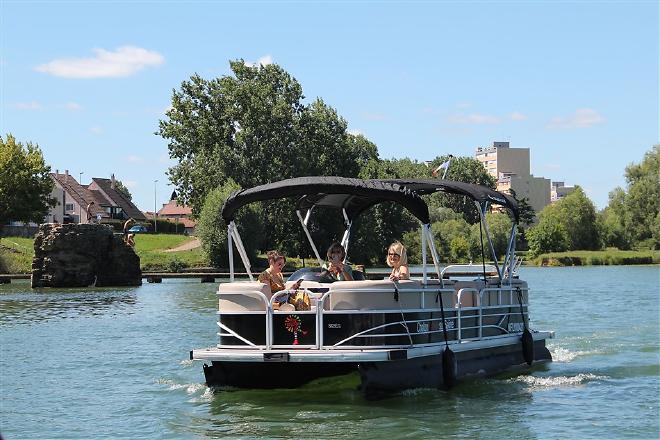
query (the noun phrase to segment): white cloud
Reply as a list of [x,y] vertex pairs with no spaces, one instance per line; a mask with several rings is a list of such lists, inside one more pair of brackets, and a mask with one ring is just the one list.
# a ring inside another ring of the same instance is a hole
[[455,124],[471,125],[490,124],[498,124],[502,122],[502,120],[499,116],[481,114],[477,113],[473,113],[468,115],[461,114],[453,115],[447,118],[448,122]]
[[137,163],[141,162],[142,160],[142,158],[138,156],[134,155],[129,155],[127,158],[128,162]]
[[138,185],[136,181],[130,180],[125,180],[127,181],[122,181],[122,182],[126,187],[130,189],[132,188],[136,188]]
[[346,132],[352,135],[357,136],[361,135],[364,136],[364,134],[361,130],[355,129],[350,129]]
[[94,126],[90,128],[89,131],[94,134],[101,134],[103,131],[102,127]]
[[526,120],[527,118],[527,116],[519,112],[513,111],[509,116],[510,119],[514,121],[519,121]]
[[65,109],[66,109],[70,111],[78,111],[82,110],[82,106],[79,104],[75,102],[68,102],[64,105]]
[[89,58],[68,58],[56,59],[36,67],[35,70],[41,72],[64,78],[101,78],[124,77],[129,76],[147,67],[161,65],[164,61],[164,57],[156,52],[133,46],[122,46],[113,51],[97,48],[93,50],[96,56]]
[[245,61],[244,64],[249,67],[264,66],[268,65],[273,64],[273,59],[271,55],[266,55],[261,57],[255,62],[253,62]]
[[572,128],[588,128],[605,122],[605,118],[602,116],[595,110],[588,108],[581,108],[576,110],[573,114],[566,117],[556,117],[551,119],[547,126],[549,128],[569,129]]
[[22,103],[16,103],[14,107],[20,110],[43,110],[43,108],[42,104],[36,101],[30,101],[32,102]]

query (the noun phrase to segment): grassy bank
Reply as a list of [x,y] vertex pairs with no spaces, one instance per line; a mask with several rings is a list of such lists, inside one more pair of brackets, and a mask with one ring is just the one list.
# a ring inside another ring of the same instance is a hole
[[[201,267],[208,266],[208,262],[200,248],[174,252],[165,252],[166,250],[175,248],[195,239],[184,235],[158,234],[142,234],[136,236],[135,252],[139,255],[142,271],[180,271],[190,267]],[[3,237],[0,241],[0,273],[30,273],[32,261],[34,254],[34,242],[33,238]]]
[[12,237],[3,237],[0,241],[0,273],[30,273],[32,261],[34,254],[34,250],[33,246],[34,240],[30,238]]
[[148,272],[153,271],[178,272],[193,267],[203,267],[208,266],[208,261],[199,247],[190,250],[171,252],[164,251],[175,248],[193,240],[194,238],[180,235],[162,234],[142,234],[136,236],[135,245],[135,250],[140,258],[141,266],[142,271]]
[[572,251],[542,254],[528,262],[532,265],[541,266],[575,266],[598,265],[624,265],[647,264],[660,264],[660,251],[653,251],[649,250],[643,251],[626,251],[615,249],[608,249],[597,251]]

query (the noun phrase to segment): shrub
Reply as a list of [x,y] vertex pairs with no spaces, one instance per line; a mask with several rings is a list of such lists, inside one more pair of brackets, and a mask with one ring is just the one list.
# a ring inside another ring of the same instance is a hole
[[[205,200],[197,227],[197,233],[202,243],[202,247],[210,262],[215,267],[227,267],[229,263],[227,247],[227,227],[221,215],[222,206],[232,192],[241,189],[231,178],[223,185],[210,192]],[[248,256],[252,261],[256,258],[260,238],[263,234],[263,222],[258,204],[253,203],[240,209],[235,218],[236,223]],[[238,253],[234,247],[234,261],[237,265],[241,260]]]

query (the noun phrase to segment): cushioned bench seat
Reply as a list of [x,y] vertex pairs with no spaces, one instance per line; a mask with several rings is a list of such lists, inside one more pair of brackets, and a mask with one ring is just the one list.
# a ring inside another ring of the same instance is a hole
[[270,286],[264,283],[248,281],[238,281],[240,282],[220,283],[218,288],[219,298],[219,310],[221,313],[226,312],[265,311],[266,307],[263,297],[259,294],[263,294],[269,301],[272,296]]

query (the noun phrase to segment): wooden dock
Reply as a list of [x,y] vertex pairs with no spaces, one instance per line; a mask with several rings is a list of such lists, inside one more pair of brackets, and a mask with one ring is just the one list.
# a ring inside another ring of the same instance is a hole
[[[165,272],[142,272],[142,277],[149,283],[160,283],[164,279],[199,279],[203,283],[211,283],[216,281],[229,279],[229,272],[183,272],[179,273]],[[29,280],[32,274],[0,274],[0,284],[9,284],[13,280]],[[377,270],[368,270],[366,275],[368,279],[381,279],[389,275],[389,270]],[[243,279],[248,278],[247,272],[238,272],[234,274],[236,278]],[[293,272],[283,272],[285,278],[291,275]],[[255,278],[259,273],[252,273]]]

